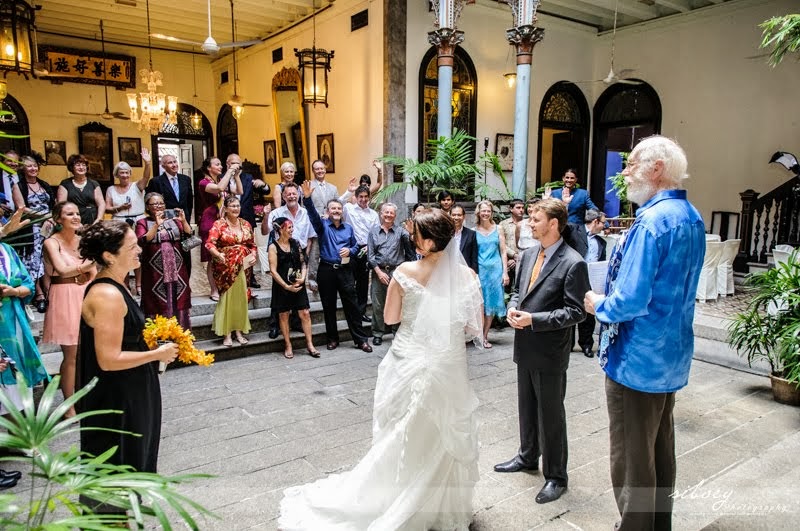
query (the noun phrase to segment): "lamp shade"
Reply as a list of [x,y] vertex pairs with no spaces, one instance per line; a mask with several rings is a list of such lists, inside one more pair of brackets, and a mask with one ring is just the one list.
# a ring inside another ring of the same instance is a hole
[[329,52],[324,49],[313,47],[300,50],[294,49],[299,62],[299,70],[301,78],[301,84],[303,92],[303,103],[311,103],[315,105],[318,103],[328,106],[327,98],[328,94],[328,73],[331,68],[331,60],[334,55],[333,49]]
[[35,45],[34,8],[23,0],[0,0],[0,70],[13,71],[25,76],[32,71],[34,60]]
[[770,163],[777,163],[781,165],[796,175],[800,175],[800,165],[797,159],[793,154],[786,152],[778,151],[770,158]]

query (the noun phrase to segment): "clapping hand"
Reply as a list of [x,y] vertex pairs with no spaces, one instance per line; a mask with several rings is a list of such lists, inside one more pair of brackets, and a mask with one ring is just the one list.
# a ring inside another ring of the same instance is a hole
[[527,327],[532,324],[532,315],[528,312],[521,311],[515,308],[512,308],[508,310],[506,318],[509,325],[516,329],[522,329]]
[[573,198],[571,194],[570,190],[568,187],[564,187],[562,193],[562,200],[565,204],[569,205],[569,204]]
[[552,190],[549,185],[548,187],[546,184],[543,194],[543,199],[547,199],[551,197],[552,195]]

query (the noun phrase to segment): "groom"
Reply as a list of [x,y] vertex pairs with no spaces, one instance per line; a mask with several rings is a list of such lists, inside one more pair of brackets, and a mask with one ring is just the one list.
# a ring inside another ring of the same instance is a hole
[[524,251],[517,269],[516,280],[507,311],[507,320],[516,330],[514,344],[514,360],[517,364],[520,447],[518,454],[509,461],[494,466],[496,472],[517,472],[523,470],[538,470],[540,454],[546,483],[535,498],[541,504],[557,500],[567,488],[567,436],[564,403],[566,388],[566,375],[572,343],[572,326],[584,320],[583,296],[589,289],[587,265],[579,254],[563,242],[561,234],[567,224],[567,208],[559,199],[544,199],[534,206],[528,223],[538,244]]

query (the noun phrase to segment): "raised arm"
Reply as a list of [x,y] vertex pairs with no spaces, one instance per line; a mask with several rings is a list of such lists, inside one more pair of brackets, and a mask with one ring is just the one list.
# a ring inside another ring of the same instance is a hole
[[307,180],[303,183],[302,188],[304,196],[303,202],[312,225],[318,237],[324,237],[324,227],[321,219],[312,201],[312,195],[315,189],[311,186],[311,182]]
[[370,195],[372,195],[381,189],[383,183],[382,176],[382,170],[380,162],[377,160],[373,160],[373,165],[377,171],[377,175],[375,183],[372,184],[370,188]]
[[136,183],[140,191],[144,192],[150,180],[152,172],[152,158],[150,150],[147,148],[142,148],[141,155],[143,162],[144,166],[143,175],[141,179]]

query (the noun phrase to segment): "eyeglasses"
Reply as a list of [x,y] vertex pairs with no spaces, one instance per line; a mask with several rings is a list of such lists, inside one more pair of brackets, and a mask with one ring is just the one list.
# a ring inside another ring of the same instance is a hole
[[86,162],[76,162],[72,165],[75,166],[84,166],[84,167],[88,165]]
[[148,206],[153,207],[164,207],[165,205],[165,203],[161,202],[157,203],[148,203],[147,207]]

